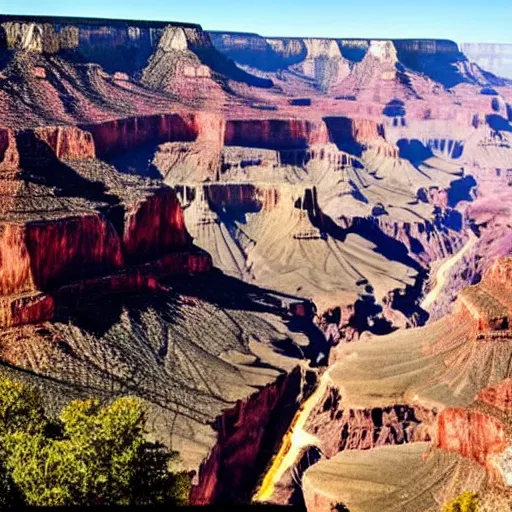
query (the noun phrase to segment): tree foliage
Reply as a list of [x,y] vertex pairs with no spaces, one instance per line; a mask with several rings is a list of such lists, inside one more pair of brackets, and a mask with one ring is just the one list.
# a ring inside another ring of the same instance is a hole
[[470,491],[466,491],[453,500],[447,503],[443,507],[443,512],[478,512],[480,511],[478,495],[475,493]]
[[123,397],[104,407],[97,399],[71,402],[62,412],[58,420],[50,420],[45,416],[41,400],[36,390],[23,384],[3,379],[0,383],[0,442],[3,447],[0,453],[0,493],[5,499],[4,505],[19,502],[19,496],[26,504],[45,506],[103,504],[109,505],[186,504],[190,490],[190,476],[185,473],[174,473],[169,469],[177,457],[177,453],[168,451],[162,444],[148,442],[144,436],[145,412],[142,404],[137,398]]

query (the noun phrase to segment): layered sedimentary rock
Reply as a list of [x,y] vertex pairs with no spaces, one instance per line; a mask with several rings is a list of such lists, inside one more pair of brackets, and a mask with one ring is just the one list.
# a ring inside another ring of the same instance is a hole
[[510,258],[505,258],[496,262],[489,270],[484,281],[480,284],[465,289],[460,295],[460,305],[458,309],[459,313],[466,318],[472,317],[479,330],[484,332],[495,331],[504,331],[503,335],[506,335],[510,327],[512,315],[511,310],[512,306],[510,293],[512,280],[511,277],[511,263]]
[[[499,340],[489,337],[481,340],[476,326],[460,316],[456,313],[430,325],[404,333],[399,332],[358,345],[339,347],[343,354],[325,376],[332,387],[317,404],[316,414],[310,414],[307,429],[327,460],[315,464],[302,475],[302,485],[307,506],[315,510],[326,510],[337,503],[369,512],[378,500],[384,510],[393,510],[399,503],[402,510],[413,510],[410,499],[402,503],[387,486],[395,477],[383,477],[376,486],[375,474],[388,470],[395,474],[397,470],[392,461],[401,459],[401,485],[410,490],[406,475],[427,471],[433,460],[437,460],[437,475],[446,471],[441,490],[431,495],[431,486],[422,481],[414,490],[414,495],[425,502],[419,508],[427,511],[437,500],[438,506],[455,492],[448,474],[458,479],[469,478],[466,484],[481,491],[482,502],[487,506],[494,501],[492,486],[505,487],[510,485],[510,425],[508,413],[510,406],[510,368],[498,361],[512,350],[511,334],[503,331]],[[400,423],[378,413],[387,404],[386,412],[396,410],[401,400],[413,405],[415,412],[426,406],[428,413],[422,421],[423,436],[417,437],[413,417],[420,418],[417,412],[407,421],[410,437],[396,428]],[[354,438],[350,428],[343,428],[341,438],[349,444],[334,442],[332,436],[321,433],[343,423],[344,409],[352,409],[372,406],[362,423],[358,414],[352,413],[352,421],[366,431],[366,435],[358,435],[359,442],[352,446],[349,441]],[[488,271],[481,284],[491,289],[509,288],[510,282],[508,259],[501,259]],[[376,439],[393,439],[406,445],[381,448],[374,444],[376,436],[370,425],[377,426],[376,419],[381,427]],[[374,490],[368,496],[360,493],[372,482]],[[379,382],[379,393],[374,395],[370,382]],[[426,440],[433,441],[429,449],[421,442]],[[361,454],[360,449],[370,449],[369,455]],[[403,357],[397,355],[404,349],[409,353]],[[446,493],[439,502],[439,492]],[[322,478],[330,480],[327,486]],[[330,418],[320,419],[330,413]],[[347,452],[351,448],[359,451]]]
[[197,139],[198,129],[193,116],[181,117],[175,114],[169,115],[159,115],[131,118],[96,124],[83,126],[83,129],[91,133],[99,157],[104,157],[112,153],[117,153],[149,144],[158,144],[170,141],[191,141]]
[[444,450],[456,452],[465,457],[475,460],[484,466],[492,456],[502,453],[508,445],[507,438],[507,427],[503,422],[485,413],[460,409],[446,409],[439,415],[437,431],[437,447]]
[[[34,131],[26,130],[16,135],[11,132],[4,132],[2,192],[7,196],[1,207],[2,215],[0,289],[4,304],[3,326],[50,319],[53,312],[52,298],[40,293],[54,293],[62,285],[125,271],[127,265],[157,260],[177,251],[192,251],[191,240],[184,225],[183,213],[174,193],[171,189],[160,186],[144,189],[144,184],[136,194],[134,184],[125,180],[124,190],[115,191],[124,180],[106,167],[100,175],[89,172],[100,164],[94,159],[96,151],[92,135],[75,127],[43,127]],[[97,193],[100,182],[104,188],[110,187],[109,194]],[[106,212],[102,199],[107,201],[111,213]],[[59,187],[59,194],[52,190],[51,185]],[[90,192],[89,201],[81,197]],[[110,180],[121,180],[115,186]],[[117,221],[120,212],[123,223]],[[187,262],[181,271],[187,272]]]

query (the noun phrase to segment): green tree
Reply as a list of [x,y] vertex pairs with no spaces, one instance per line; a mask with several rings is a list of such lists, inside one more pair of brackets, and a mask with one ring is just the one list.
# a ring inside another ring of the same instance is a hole
[[[170,466],[177,458],[177,453],[168,451],[160,444],[147,442],[144,435],[145,411],[139,399],[126,397],[118,399],[108,406],[103,406],[95,399],[73,402],[64,409],[58,421],[49,421],[46,417],[37,391],[24,384],[2,380],[0,384],[0,441],[3,448],[0,454],[0,494],[16,497],[18,490],[27,504],[44,506],[98,504],[142,505],[147,504],[187,504],[190,488],[190,476],[185,473],[173,473]],[[6,471],[2,474],[2,461]]]
[[479,512],[480,509],[478,495],[475,493],[470,491],[466,491],[453,500],[443,505],[443,512]]

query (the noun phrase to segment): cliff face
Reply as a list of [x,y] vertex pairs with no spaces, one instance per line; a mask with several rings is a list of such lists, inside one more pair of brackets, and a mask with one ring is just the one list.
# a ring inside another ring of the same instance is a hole
[[128,262],[137,262],[146,261],[160,257],[171,251],[189,246],[191,242],[190,236],[186,230],[183,213],[175,194],[172,189],[162,188],[142,202],[131,208],[125,214],[123,241],[124,253]]
[[0,129],[0,171],[14,171],[18,168],[19,162],[19,155],[16,144],[14,133],[10,130]]
[[503,452],[507,446],[507,428],[503,422],[485,413],[463,409],[448,408],[440,413],[438,420],[436,446],[447,451],[453,451],[472,459],[483,465],[487,465],[491,456]]
[[202,32],[199,25],[175,23],[106,20],[81,18],[63,18],[8,16],[0,16],[0,31],[4,34],[0,38],[8,49],[24,50],[38,53],[55,54],[72,51],[79,55],[87,62],[96,62],[109,72],[119,71],[131,73],[142,68],[147,62],[166,27],[170,25],[183,30]]
[[300,62],[321,57],[356,62],[360,62],[368,50],[383,44],[389,44],[399,52],[404,54],[413,53],[420,55],[445,55],[460,54],[457,44],[451,41],[439,40],[396,40],[380,41],[368,39],[337,39],[305,38],[266,38],[256,34],[225,32],[209,32],[213,43],[218,50],[245,65],[268,71],[273,71],[295,65]]
[[[55,298],[86,293],[86,289],[104,293],[148,288],[152,276],[205,271],[211,268],[211,258],[197,251],[196,255],[184,223],[183,213],[173,190],[162,185],[150,187],[143,179],[135,189],[133,179],[126,181],[109,167],[98,170],[103,165],[95,159],[96,151],[94,136],[75,127],[44,127],[15,133],[5,130],[0,131],[2,173],[0,187],[6,199],[0,208],[0,301],[3,306],[0,319],[4,327],[27,322],[40,322],[53,317]],[[144,143],[147,137],[173,136],[171,125],[164,119],[154,125],[134,122],[133,131],[114,132],[112,139],[116,144],[111,150],[122,151],[126,144]],[[108,202],[97,204],[95,197]]]
[[299,405],[299,398],[304,385],[302,369],[297,368],[288,375],[279,377],[275,383],[267,386],[247,399],[238,402],[234,408],[224,411],[217,421],[215,427],[218,433],[217,443],[200,468],[198,485],[193,488],[191,498],[193,504],[198,505],[226,503],[247,503],[250,499],[261,473],[270,461],[275,446],[285,432]]
[[96,154],[94,141],[91,133],[70,126],[68,127],[43,127],[35,130],[36,136],[43,142],[49,146],[59,160],[70,160],[86,158],[95,158]]
[[148,143],[155,144],[171,141],[194,141],[198,134],[198,128],[193,116],[182,117],[176,114],[156,115],[144,117],[136,117],[90,125],[84,125],[80,127],[91,133],[98,157],[102,158],[111,154],[134,149]]
[[344,450],[366,450],[385,445],[425,441],[431,441],[437,413],[419,406],[397,405],[388,407],[368,409],[352,409],[344,407],[342,396],[337,388],[331,387],[326,392],[319,405],[311,414],[306,425],[306,430],[318,439],[318,445],[321,449],[324,456],[330,458]]
[[287,121],[275,120],[249,121],[241,120],[239,121],[227,121],[224,143],[228,146],[241,146],[258,147],[272,149],[283,149],[304,148],[312,144],[328,142],[328,134],[325,124],[298,120],[291,120]]
[[[288,38],[265,38],[255,34],[211,32],[212,41],[217,49],[240,64],[266,72],[275,72],[279,70],[291,70],[314,80],[320,90],[326,91],[344,82],[347,77],[353,76],[355,80],[353,92],[359,93],[361,86],[371,85],[369,76],[373,74],[371,68],[376,72],[374,79],[405,85],[404,92],[407,88],[414,90],[404,68],[427,76],[447,87],[452,87],[461,83],[471,83],[480,81],[493,80],[492,76],[483,76],[478,66],[471,68],[467,63],[467,59],[454,42],[447,40],[413,40],[329,39]],[[385,62],[392,65],[387,69],[377,69]],[[399,63],[399,72],[393,67]]]

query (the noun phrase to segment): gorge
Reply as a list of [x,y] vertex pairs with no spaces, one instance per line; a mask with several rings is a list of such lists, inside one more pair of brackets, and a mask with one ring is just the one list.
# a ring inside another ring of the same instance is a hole
[[[31,383],[41,390],[47,409],[56,413],[75,398],[99,397],[104,402],[134,394],[147,404],[150,437],[179,452],[181,468],[194,472],[191,503],[204,505],[261,502],[301,507],[309,512],[329,512],[340,503],[351,511],[433,511],[468,488],[479,492],[482,504],[512,504],[510,450],[512,259],[512,85],[504,49],[471,47],[444,40],[267,38],[254,34],[204,31],[199,25],[184,23],[0,15],[0,373]],[[488,66],[487,51],[500,61]]]

